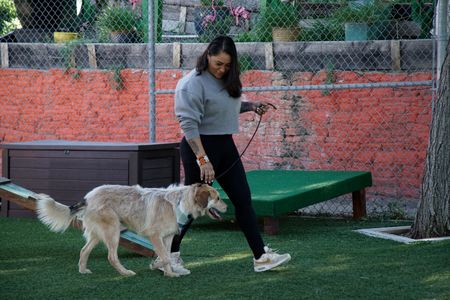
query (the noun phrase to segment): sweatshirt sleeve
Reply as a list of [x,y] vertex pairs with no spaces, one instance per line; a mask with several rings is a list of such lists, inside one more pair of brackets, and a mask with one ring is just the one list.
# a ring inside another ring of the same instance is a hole
[[201,123],[204,113],[204,104],[201,98],[188,91],[183,89],[176,91],[175,98],[175,114],[185,135],[186,139],[191,139],[199,136],[199,124]]

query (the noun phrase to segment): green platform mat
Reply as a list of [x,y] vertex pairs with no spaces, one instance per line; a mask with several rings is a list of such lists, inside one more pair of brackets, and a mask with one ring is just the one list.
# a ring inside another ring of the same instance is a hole
[[[330,171],[276,170],[255,170],[247,172],[247,178],[251,189],[253,206],[258,216],[269,216],[273,217],[278,216],[321,202],[349,193],[363,189],[372,185],[372,178],[370,172],[358,171]],[[228,197],[215,181],[214,187],[216,187],[227,204],[231,204]],[[228,213],[234,213],[233,205],[229,205]]]

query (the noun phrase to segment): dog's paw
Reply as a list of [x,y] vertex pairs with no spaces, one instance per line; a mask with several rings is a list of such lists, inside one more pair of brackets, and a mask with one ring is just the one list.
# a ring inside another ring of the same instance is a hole
[[93,272],[88,269],[81,270],[80,268],[79,272],[82,274],[93,274],[91,273]]
[[127,271],[122,272],[121,275],[126,276],[133,276],[137,274],[135,272],[130,270],[125,270]]

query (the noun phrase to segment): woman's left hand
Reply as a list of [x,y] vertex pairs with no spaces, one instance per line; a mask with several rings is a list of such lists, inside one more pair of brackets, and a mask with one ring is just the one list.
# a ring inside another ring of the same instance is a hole
[[269,110],[270,104],[269,104],[266,102],[253,102],[254,107],[254,111],[259,115],[262,116],[264,114]]

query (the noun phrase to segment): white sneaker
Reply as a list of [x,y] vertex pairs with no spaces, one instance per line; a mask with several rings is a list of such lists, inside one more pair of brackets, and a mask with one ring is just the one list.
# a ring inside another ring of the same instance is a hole
[[[180,275],[189,275],[191,272],[183,266],[183,262],[184,263],[180,256],[180,252],[173,252],[172,254],[171,252],[170,262],[173,273],[174,272]],[[158,262],[160,259],[158,256],[155,260],[155,262]],[[158,269],[164,272],[164,268],[162,267]]]
[[290,254],[279,254],[274,251],[266,246],[264,248],[265,253],[258,259],[253,259],[254,265],[254,271],[257,272],[261,272],[269,270],[274,268],[284,263],[287,263],[291,258]]

